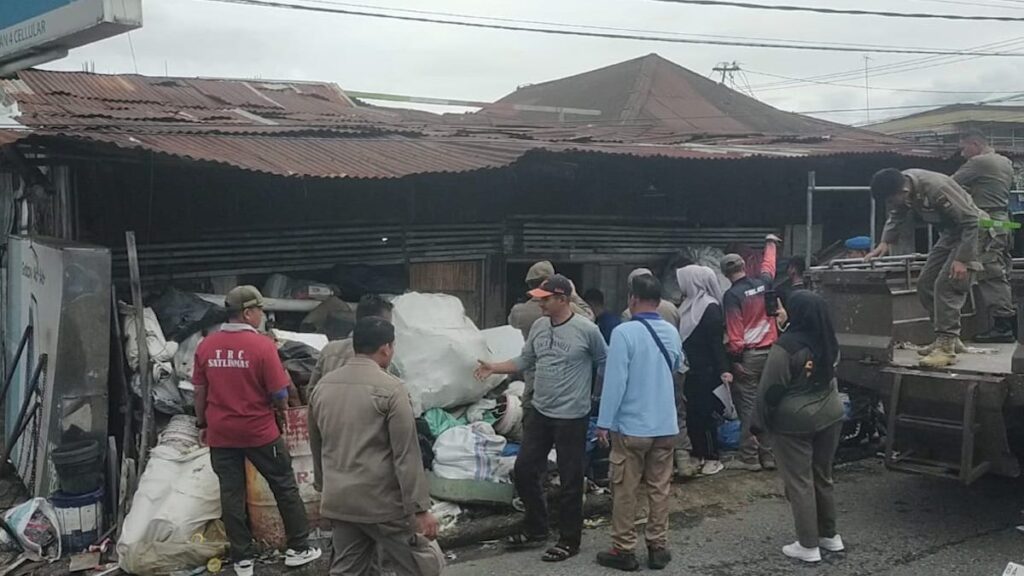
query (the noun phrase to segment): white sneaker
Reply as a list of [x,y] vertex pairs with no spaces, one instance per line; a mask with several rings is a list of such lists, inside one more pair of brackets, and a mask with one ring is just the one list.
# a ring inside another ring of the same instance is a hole
[[798,542],[782,547],[783,553],[788,557],[810,563],[814,563],[822,561],[819,547],[809,548],[804,547]]
[[236,576],[253,576],[254,570],[254,564],[252,560],[244,560],[235,562],[234,562],[233,566]]
[[708,476],[716,474],[720,472],[724,469],[724,465],[720,461],[716,460],[707,460],[704,464],[701,470],[702,475]]
[[318,559],[323,555],[320,548],[310,547],[303,551],[297,551],[289,548],[286,552],[284,564],[288,567],[297,567],[305,565]]
[[845,547],[842,539],[840,535],[837,534],[830,538],[819,538],[819,547],[830,552],[841,552],[845,550]]

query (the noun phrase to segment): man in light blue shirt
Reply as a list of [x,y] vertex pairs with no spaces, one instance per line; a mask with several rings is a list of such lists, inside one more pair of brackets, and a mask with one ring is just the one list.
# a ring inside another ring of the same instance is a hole
[[607,357],[598,422],[598,438],[604,444],[611,443],[611,472],[613,495],[612,550],[598,554],[597,560],[600,565],[630,571],[640,568],[634,549],[637,543],[635,523],[639,486],[646,486],[649,500],[649,514],[645,535],[648,550],[647,563],[651,569],[665,568],[672,558],[667,546],[669,503],[676,437],[679,431],[675,403],[673,374],[682,363],[682,346],[677,327],[663,320],[657,312],[662,293],[660,281],[651,274],[632,278],[629,289],[629,307],[633,318],[614,329]]

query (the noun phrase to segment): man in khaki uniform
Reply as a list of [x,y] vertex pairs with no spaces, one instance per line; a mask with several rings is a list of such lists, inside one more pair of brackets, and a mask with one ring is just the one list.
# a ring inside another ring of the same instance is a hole
[[[543,316],[539,302],[532,298],[525,302],[514,305],[510,312],[508,319],[508,324],[522,332],[525,340],[529,337],[529,331],[535,322]],[[531,266],[528,271],[525,280],[529,290],[535,290],[546,280],[556,274],[553,265],[548,261],[540,261]],[[573,312],[594,321],[593,311],[574,289],[570,303]]]
[[[659,303],[657,310],[658,315],[667,322],[674,326],[679,327],[679,318],[678,307],[670,301],[662,298]],[[630,272],[627,278],[627,287],[631,284],[634,278],[643,275],[654,275],[650,269],[646,268],[637,268]],[[621,318],[623,322],[628,321],[632,319],[632,315],[628,307],[622,313]]]
[[[311,392],[324,375],[341,367],[355,356],[351,337],[330,342],[321,350],[320,355],[309,379],[308,390]],[[379,317],[391,322],[394,305],[375,294],[367,294],[362,297],[357,305],[356,314],[356,321],[369,317]],[[388,371],[394,374],[393,367],[389,366]]]
[[981,343],[1009,343],[1015,340],[1016,311],[1013,304],[1009,273],[1012,266],[1010,251],[1012,238],[1010,229],[997,225],[1009,222],[1009,193],[1014,181],[1013,163],[1007,158],[998,154],[990,147],[984,134],[973,129],[963,135],[960,142],[962,156],[968,160],[951,177],[970,194],[978,208],[987,213],[995,225],[982,228],[980,232],[979,257],[982,269],[977,276],[978,290],[981,300],[992,316],[992,327],[988,332],[975,336],[974,341]]
[[401,381],[385,372],[394,355],[394,327],[383,318],[369,317],[358,321],[353,333],[354,357],[342,367],[327,374],[311,394],[309,412],[309,433],[314,465],[315,486],[321,493],[321,515],[331,521],[333,552],[329,574],[333,576],[367,576],[380,573],[379,555],[383,556],[397,573],[404,576],[438,576],[444,568],[444,558],[436,542],[438,523],[430,512],[429,484],[424,470],[410,398]]
[[892,244],[898,241],[901,228],[911,211],[921,219],[940,228],[940,237],[930,252],[917,284],[919,297],[933,322],[936,341],[923,351],[927,355],[919,362],[926,367],[943,367],[956,363],[956,353],[963,350],[959,338],[961,330],[961,311],[971,287],[972,277],[981,267],[978,257],[979,220],[988,216],[974,204],[969,194],[949,176],[921,169],[898,170],[890,167],[875,174],[871,183],[872,194],[878,202],[885,202],[889,210],[889,216],[882,234],[882,241],[866,257],[871,258],[887,255]]

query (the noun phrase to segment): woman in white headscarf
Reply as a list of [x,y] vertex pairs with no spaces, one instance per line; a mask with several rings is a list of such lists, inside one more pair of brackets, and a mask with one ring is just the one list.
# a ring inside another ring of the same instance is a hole
[[680,316],[679,331],[689,368],[684,387],[687,400],[687,426],[693,447],[693,455],[703,460],[701,472],[706,475],[716,474],[723,469],[719,456],[717,433],[718,424],[722,421],[723,404],[713,392],[723,382],[730,383],[732,379],[724,345],[724,335],[725,325],[721,302],[721,290],[718,278],[714,271],[704,266],[690,265],[677,270],[677,278],[683,298],[679,311]]

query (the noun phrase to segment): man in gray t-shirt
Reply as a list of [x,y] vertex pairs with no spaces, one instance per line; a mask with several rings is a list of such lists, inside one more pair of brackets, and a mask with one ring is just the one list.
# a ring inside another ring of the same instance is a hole
[[523,440],[514,470],[515,485],[526,510],[523,531],[510,537],[507,545],[514,547],[542,546],[547,538],[547,506],[542,484],[547,468],[547,456],[553,445],[556,450],[561,487],[558,525],[560,536],[557,544],[545,553],[544,559],[550,561],[564,560],[578,554],[582,531],[582,493],[584,485],[584,458],[592,395],[603,370],[606,356],[606,345],[597,325],[573,312],[571,306],[572,284],[565,276],[553,275],[528,294],[538,300],[544,315],[534,323],[520,356],[504,362],[492,363],[481,361],[476,373],[478,380],[494,374],[509,374],[535,369],[533,409],[528,412],[524,423]]
[[512,360],[516,373],[534,369],[535,376],[533,408],[550,418],[573,419],[588,416],[591,410],[591,398],[596,368],[603,368],[605,357],[605,345],[602,334],[595,323],[577,314],[570,313],[569,318],[558,325],[551,317],[543,317],[534,322],[528,339],[520,356]]

